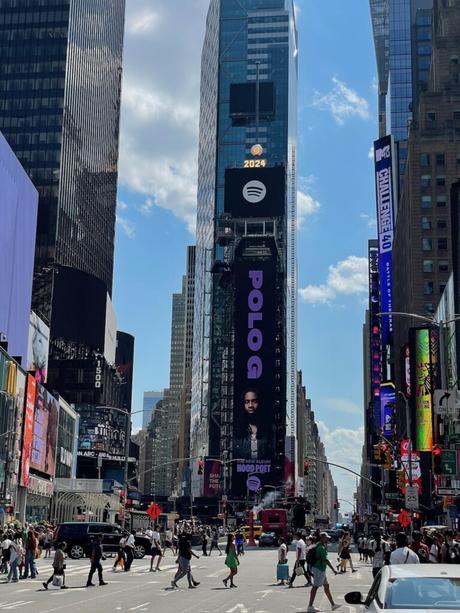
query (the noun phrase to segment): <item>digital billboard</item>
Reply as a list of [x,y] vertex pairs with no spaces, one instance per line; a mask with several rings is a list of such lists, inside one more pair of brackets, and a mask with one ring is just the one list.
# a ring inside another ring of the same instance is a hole
[[34,425],[34,412],[37,383],[32,375],[27,375],[27,381],[26,402],[24,414],[24,427],[21,462],[21,471],[20,486],[27,487],[29,483],[29,479],[31,455]]
[[59,401],[38,382],[36,388],[32,445],[30,463],[31,468],[51,476],[55,475],[55,462],[57,439],[59,412]]
[[413,386],[414,390],[416,421],[416,447],[417,451],[431,451],[433,446],[433,395],[437,382],[438,360],[438,331],[434,329],[424,328],[416,329],[411,332],[415,348],[414,355],[415,364],[414,373],[415,385]]
[[36,313],[31,311],[30,317],[27,363],[27,371],[34,373],[37,382],[42,383],[46,383],[47,378],[48,360],[50,336],[50,329],[40,317]]
[[80,416],[79,425],[78,450],[78,455],[86,457],[99,457],[120,460],[124,460],[125,454],[125,445],[127,425],[127,416],[120,411],[112,410],[108,407],[89,405],[76,405],[76,409]]
[[235,169],[225,169],[225,212],[230,214],[234,217],[244,218],[259,217],[277,217],[285,214],[285,205],[286,177],[285,166],[279,166],[267,168]]
[[204,481],[203,496],[208,497],[212,497],[220,495],[222,491],[222,485],[221,476],[223,467],[220,461],[210,458],[205,458],[204,465]]
[[[393,162],[393,141],[391,136],[386,136],[374,142],[375,177],[376,183],[377,217],[379,254],[380,290],[380,298],[381,312],[387,313],[393,310],[392,254],[394,234],[394,185]],[[391,343],[393,328],[392,316],[382,316],[382,341],[384,346]]]
[[394,384],[390,382],[381,385],[380,399],[381,415],[381,426],[382,434],[386,437],[392,437],[394,433],[394,420],[396,400],[396,393]]
[[270,261],[242,260],[235,262],[235,307],[234,311],[235,331],[234,377],[233,442],[233,458],[240,461],[233,463],[232,480],[232,490],[235,495],[243,495],[260,482],[260,486],[271,483],[270,477],[272,472],[276,444],[275,437],[275,403],[284,397],[284,387],[277,385],[276,362],[280,355],[279,351],[280,335],[277,336],[277,319],[275,295],[276,275],[276,261],[274,257]]

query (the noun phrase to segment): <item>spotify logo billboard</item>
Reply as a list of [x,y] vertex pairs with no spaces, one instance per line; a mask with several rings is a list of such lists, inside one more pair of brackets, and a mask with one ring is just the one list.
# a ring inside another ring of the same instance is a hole
[[241,218],[259,217],[261,218],[282,216],[285,212],[286,175],[284,165],[268,168],[253,168],[227,169],[225,173],[225,212],[230,214],[234,217]]

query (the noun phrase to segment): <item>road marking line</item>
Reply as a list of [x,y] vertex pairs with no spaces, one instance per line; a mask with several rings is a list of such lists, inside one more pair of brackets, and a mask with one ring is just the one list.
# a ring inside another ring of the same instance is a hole
[[146,602],[134,607],[127,609],[130,611],[134,611],[140,609],[149,605],[150,603],[151,602]]
[[228,571],[228,569],[223,568],[216,571],[210,575],[207,575],[206,578],[215,578],[219,576],[221,574],[227,573]]
[[227,610],[226,613],[235,613],[238,611],[240,611],[242,613],[249,613],[244,604],[239,603],[232,608]]

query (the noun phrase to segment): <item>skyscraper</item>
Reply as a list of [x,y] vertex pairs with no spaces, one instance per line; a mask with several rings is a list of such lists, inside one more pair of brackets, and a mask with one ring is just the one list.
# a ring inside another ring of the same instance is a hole
[[[275,484],[286,478],[290,488],[294,487],[296,436],[296,256],[295,243],[296,221],[297,36],[293,0],[210,0],[202,60],[195,294],[195,306],[191,420],[191,456],[241,457],[244,436],[236,430],[244,423],[238,417],[243,401],[244,363],[251,359],[240,339],[248,336],[248,315],[244,310],[251,288],[248,283],[252,275],[253,288],[267,296],[263,316],[256,314],[252,320],[262,322],[252,334],[265,339],[259,355],[252,356],[254,362],[264,362],[265,370],[252,373],[254,387],[260,387],[263,377],[271,373],[273,377],[259,402],[265,406],[264,420],[259,413],[260,429],[266,436],[257,453],[254,444],[252,454],[264,461],[265,477],[257,481]],[[246,468],[232,465],[232,493],[239,496],[247,486],[240,480]],[[193,491],[199,495],[205,486],[194,470]]]
[[119,121],[125,0],[17,0],[0,0],[0,128],[39,191],[39,206],[35,260],[33,308],[48,324],[51,320],[53,282],[60,266],[85,273],[102,282],[110,296],[112,284],[118,152]]
[[155,408],[159,401],[163,399],[164,391],[148,391],[144,392],[143,399],[142,425],[142,428],[146,428],[150,422],[153,416],[153,412]]

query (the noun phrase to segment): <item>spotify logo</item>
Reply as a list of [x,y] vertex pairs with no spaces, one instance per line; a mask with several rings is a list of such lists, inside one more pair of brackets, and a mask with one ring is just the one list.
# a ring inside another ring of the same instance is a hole
[[261,202],[265,198],[267,191],[265,185],[260,181],[256,180],[252,180],[244,185],[242,192],[244,199],[248,202],[252,204],[256,204]]

